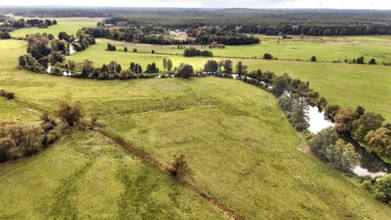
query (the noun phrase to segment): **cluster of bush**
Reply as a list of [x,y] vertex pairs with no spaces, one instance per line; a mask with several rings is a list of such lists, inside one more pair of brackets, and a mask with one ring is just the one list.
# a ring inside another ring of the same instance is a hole
[[48,146],[56,141],[60,136],[62,127],[57,125],[55,121],[49,118],[47,112],[41,116],[43,121],[40,126],[31,125],[18,123],[0,123],[0,163],[1,163],[27,156],[37,153],[41,151]]
[[[74,39],[70,36],[64,32],[59,33],[59,40],[54,39],[54,36],[50,34],[32,34],[27,37],[28,46],[27,50],[27,54],[23,55],[19,57],[19,67],[27,69],[31,71],[39,73],[43,73],[47,72],[47,68],[49,63],[53,66],[63,63],[66,59],[65,56],[69,54],[68,42]],[[92,44],[95,44],[95,39],[88,35],[79,35],[77,40],[71,44],[73,45],[77,51],[83,50]]]
[[265,53],[263,57],[263,59],[272,59],[273,58],[271,54],[269,53]]
[[[342,110],[338,110],[339,108],[334,106],[332,114],[334,115],[335,127],[338,132],[344,135],[350,136],[357,141],[362,144],[367,146],[370,151],[374,152],[380,156],[385,157],[391,160],[391,124],[382,125],[385,120],[383,116],[379,114],[371,112],[365,112],[365,109],[361,107],[357,107],[356,109],[350,108]],[[326,106],[325,110],[329,111],[330,107]],[[331,113],[327,112],[329,114]]]
[[362,177],[361,181],[363,188],[374,195],[375,195],[375,198],[387,204],[391,205],[391,174],[386,174],[388,175],[372,177],[368,176],[366,177]]
[[[349,62],[346,58],[345,60],[345,63],[358,64],[365,64],[364,59],[365,59],[362,55],[361,57],[355,58],[350,61]],[[377,64],[375,59],[373,58],[367,63],[371,65]]]
[[4,97],[8,99],[13,99],[15,98],[15,94],[12,92],[8,92],[3,89],[0,89],[0,96]]
[[0,32],[0,39],[11,39],[11,36],[9,32]]
[[4,23],[0,25],[0,31],[5,32],[11,32],[17,29],[24,28],[37,27],[42,28],[46,28],[50,26],[58,24],[56,20],[42,19],[27,19],[29,20],[21,19],[16,20],[12,19],[7,19]]
[[202,56],[207,57],[213,57],[213,53],[210,51],[206,50],[200,51],[202,50],[198,50],[195,48],[186,48],[184,51],[183,55],[186,57]]
[[336,168],[347,172],[351,172],[351,169],[355,167],[359,164],[358,155],[355,151],[354,147],[351,143],[346,143],[341,139],[339,137],[336,131],[332,126],[328,128],[324,129],[318,133],[312,138],[309,141],[310,146],[312,151],[320,158],[326,161],[331,165]]
[[82,51],[86,49],[91,45],[94,45],[96,42],[94,37],[90,35],[86,34],[79,34],[81,35],[77,35],[77,37],[78,39],[73,42],[72,45],[75,49],[77,51]]
[[[115,45],[114,45],[110,43],[108,43],[107,46],[107,50],[110,51],[116,51],[117,50]],[[127,52],[127,49],[125,46],[126,50]]]

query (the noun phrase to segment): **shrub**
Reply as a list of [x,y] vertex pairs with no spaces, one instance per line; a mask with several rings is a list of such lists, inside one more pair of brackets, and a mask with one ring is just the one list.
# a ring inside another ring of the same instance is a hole
[[317,60],[318,59],[314,56],[311,57],[311,62],[316,62]]
[[263,59],[272,59],[272,55],[268,53],[265,53],[263,57]]
[[375,188],[375,194],[377,199],[385,203],[387,203],[391,205],[391,173],[380,178],[380,180],[376,183]]
[[182,154],[177,155],[177,154],[173,156],[173,161],[172,161],[167,169],[168,171],[173,177],[180,178],[184,177],[187,174],[188,170],[188,165],[184,155]]
[[80,102],[75,102],[71,107],[68,103],[64,102],[59,102],[58,107],[58,109],[54,112],[57,117],[61,120],[65,122],[70,126],[72,126],[79,121],[82,115],[81,110],[81,106]]
[[6,98],[9,99],[14,99],[15,98],[15,94],[11,92],[7,92],[5,95]]
[[364,64],[364,57],[362,56],[358,58],[357,57],[356,63],[359,64]]
[[191,65],[187,64],[183,64],[179,67],[178,67],[177,71],[177,75],[178,75],[183,78],[190,78],[192,75],[194,71],[193,72],[193,67]]
[[369,62],[370,65],[372,65],[376,64],[376,61],[373,57]]

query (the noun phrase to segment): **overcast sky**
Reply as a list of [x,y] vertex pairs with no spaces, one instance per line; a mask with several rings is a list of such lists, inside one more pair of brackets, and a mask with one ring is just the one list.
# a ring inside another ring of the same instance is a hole
[[236,7],[249,8],[317,8],[321,5],[322,8],[351,9],[391,9],[391,0],[95,0],[91,1],[75,0],[58,1],[48,0],[0,0],[0,5],[7,5],[28,6],[32,5],[36,6],[49,5],[87,6],[109,6],[144,7],[180,7],[203,8],[232,8]]

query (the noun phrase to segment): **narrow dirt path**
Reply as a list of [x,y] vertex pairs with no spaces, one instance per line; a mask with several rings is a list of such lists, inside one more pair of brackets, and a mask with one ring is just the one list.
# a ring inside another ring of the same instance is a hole
[[[167,170],[165,164],[151,157],[145,153],[131,146],[124,141],[118,136],[113,133],[102,128],[98,128],[100,129],[94,130],[105,136],[113,141],[118,145],[125,149],[145,162],[165,174],[171,176]],[[204,199],[212,205],[231,218],[237,220],[243,220],[246,219],[234,210],[225,205],[219,200],[215,197],[205,192],[205,191],[184,179],[177,179],[178,183],[179,183],[183,186],[192,191],[197,195]],[[42,112],[46,112],[51,113],[48,111],[44,108],[34,103],[19,98],[15,98],[14,101],[28,106],[32,108]],[[85,120],[80,122],[88,126],[88,124]]]

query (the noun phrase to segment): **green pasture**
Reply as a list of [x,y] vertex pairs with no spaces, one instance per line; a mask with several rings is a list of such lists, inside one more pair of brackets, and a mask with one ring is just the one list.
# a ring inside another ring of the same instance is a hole
[[0,219],[142,219],[228,219],[224,215],[191,192],[181,186],[172,179],[130,155],[107,139],[95,132],[82,132],[68,136],[38,155],[0,166],[0,203],[1,207],[0,214]]
[[[264,71],[271,71],[279,75],[286,73],[295,78],[299,78],[303,80],[310,81],[312,88],[318,91],[332,103],[336,103],[346,108],[360,105],[364,107],[369,111],[380,113],[389,121],[391,117],[391,101],[390,97],[391,91],[391,80],[390,67],[382,65],[365,65],[338,63],[308,62],[303,62],[284,60],[270,60],[258,59],[236,58],[230,58],[235,64],[239,61],[243,61],[244,64],[248,66],[250,70],[260,69]],[[168,55],[137,52],[123,52],[119,51],[113,52],[105,50],[108,41],[99,39],[96,44],[84,51],[71,55],[68,59],[76,61],[80,61],[87,59],[94,61],[95,65],[99,67],[114,60],[121,64],[122,68],[129,68],[131,62],[135,62],[141,64],[144,70],[149,63],[155,62],[161,71],[163,68],[163,58],[172,59],[174,67],[178,66],[182,63],[191,63],[196,71],[200,71],[208,59],[213,59],[218,61],[225,58],[215,57],[210,58],[200,57],[184,57],[181,55]],[[152,49],[154,45],[145,45],[144,48]]]
[[[17,30],[14,31],[10,33],[12,37],[26,37],[26,35],[38,33],[43,33],[52,34],[56,37],[58,36],[59,32],[64,32],[64,31],[71,35],[76,35],[77,31],[82,28],[85,27],[95,27],[97,23],[98,22],[102,20],[102,18],[85,18],[81,17],[83,18],[47,18],[52,20],[54,19],[58,21],[57,25],[54,25],[47,28],[25,28]],[[23,19],[27,19],[29,18],[25,18]]]
[[[208,50],[212,51],[215,57],[248,58],[263,58],[264,53],[270,53],[274,58],[286,60],[295,60],[310,61],[312,56],[316,56],[317,60],[323,62],[340,62],[344,63],[346,58],[349,61],[364,55],[364,60],[367,64],[371,58],[375,58],[378,64],[387,63],[391,62],[391,36],[371,36],[349,37],[321,37],[305,36],[303,40],[298,36],[293,36],[293,39],[282,39],[278,45],[276,36],[268,36],[260,35],[261,43],[256,45],[234,46],[227,46],[223,49],[210,49],[199,46],[192,46],[202,50]],[[169,46],[141,44],[113,41],[108,41],[114,44],[120,46],[116,49],[122,49],[125,45],[130,50],[137,47],[138,51],[151,53],[152,49],[156,53],[160,53],[176,55],[182,55],[184,49],[178,49],[176,45],[169,45]]]

